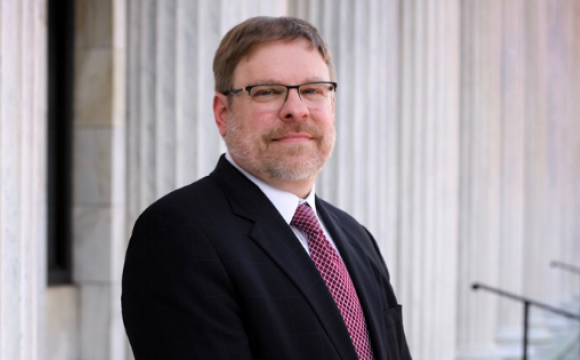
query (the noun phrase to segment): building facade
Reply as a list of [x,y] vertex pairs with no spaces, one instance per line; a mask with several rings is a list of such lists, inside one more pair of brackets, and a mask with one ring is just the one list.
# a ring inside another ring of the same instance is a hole
[[[253,15],[296,16],[312,22],[322,33],[333,52],[338,78],[335,151],[317,184],[319,195],[351,213],[373,232],[388,265],[399,300],[403,305],[407,337],[414,359],[516,359],[521,357],[522,304],[470,288],[475,281],[579,313],[580,279],[574,274],[549,266],[554,260],[580,267],[580,66],[580,0],[241,0],[71,0],[72,21],[70,49],[70,131],[51,135],[50,118],[55,74],[49,63],[52,0],[5,0],[0,5],[0,359],[63,359],[128,360],[133,358],[123,328],[120,307],[120,281],[125,250],[134,220],[156,198],[209,174],[225,147],[215,127],[211,107],[213,92],[212,58],[222,36],[234,25]],[[70,179],[70,198],[60,216],[70,222],[69,242],[64,244],[69,278],[49,285],[53,211],[51,206],[53,173],[61,171]],[[571,336],[578,333],[578,324],[534,308],[531,319],[531,346],[538,359],[566,350]],[[70,141],[69,166],[59,169],[47,154],[53,142]]]

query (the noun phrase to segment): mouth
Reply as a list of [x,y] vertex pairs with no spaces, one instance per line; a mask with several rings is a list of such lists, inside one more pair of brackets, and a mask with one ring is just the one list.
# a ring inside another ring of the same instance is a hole
[[313,137],[311,134],[304,132],[300,132],[298,133],[289,133],[279,136],[275,137],[271,139],[272,142],[287,143],[301,143],[309,141],[313,139]]
[[262,135],[265,143],[270,144],[289,145],[287,146],[295,145],[300,147],[305,146],[313,142],[320,144],[324,136],[318,128],[309,124],[302,123],[298,123],[291,126],[282,126],[271,129]]

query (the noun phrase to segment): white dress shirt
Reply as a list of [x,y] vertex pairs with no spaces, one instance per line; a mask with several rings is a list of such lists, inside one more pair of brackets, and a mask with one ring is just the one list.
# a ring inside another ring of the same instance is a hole
[[327,230],[323,222],[317,214],[315,202],[315,185],[304,200],[292,193],[277,189],[252,175],[236,164],[229,153],[230,152],[226,152],[226,159],[252,182],[258,186],[275,207],[288,225],[289,225],[305,250],[309,254],[307,235],[291,224],[292,219],[299,204],[307,203],[312,208],[320,223],[325,235],[333,247],[339,252],[335,244]]

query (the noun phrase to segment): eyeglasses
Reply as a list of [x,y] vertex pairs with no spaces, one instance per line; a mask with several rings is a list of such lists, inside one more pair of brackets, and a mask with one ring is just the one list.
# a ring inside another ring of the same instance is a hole
[[238,89],[226,91],[224,95],[231,95],[235,96],[246,90],[254,103],[266,110],[276,110],[282,107],[287,99],[290,89],[297,89],[299,97],[306,107],[313,109],[323,107],[330,104],[337,87],[337,82],[321,81],[316,81],[298,85],[266,84],[260,84],[248,86]]

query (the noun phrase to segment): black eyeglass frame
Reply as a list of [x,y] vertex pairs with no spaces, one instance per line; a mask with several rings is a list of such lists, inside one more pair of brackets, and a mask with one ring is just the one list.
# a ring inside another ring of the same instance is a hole
[[237,89],[229,90],[222,93],[227,96],[233,95],[234,96],[239,94],[243,92],[243,91],[247,91],[250,96],[251,92],[251,89],[255,87],[262,86],[281,86],[287,88],[286,96],[284,100],[286,102],[290,89],[297,89],[298,94],[301,100],[302,99],[300,93],[299,88],[305,86],[317,84],[325,84],[332,85],[333,87],[332,91],[337,92],[337,82],[327,81],[313,81],[315,82],[310,82],[298,85],[288,85],[273,83],[258,84],[252,85]]

